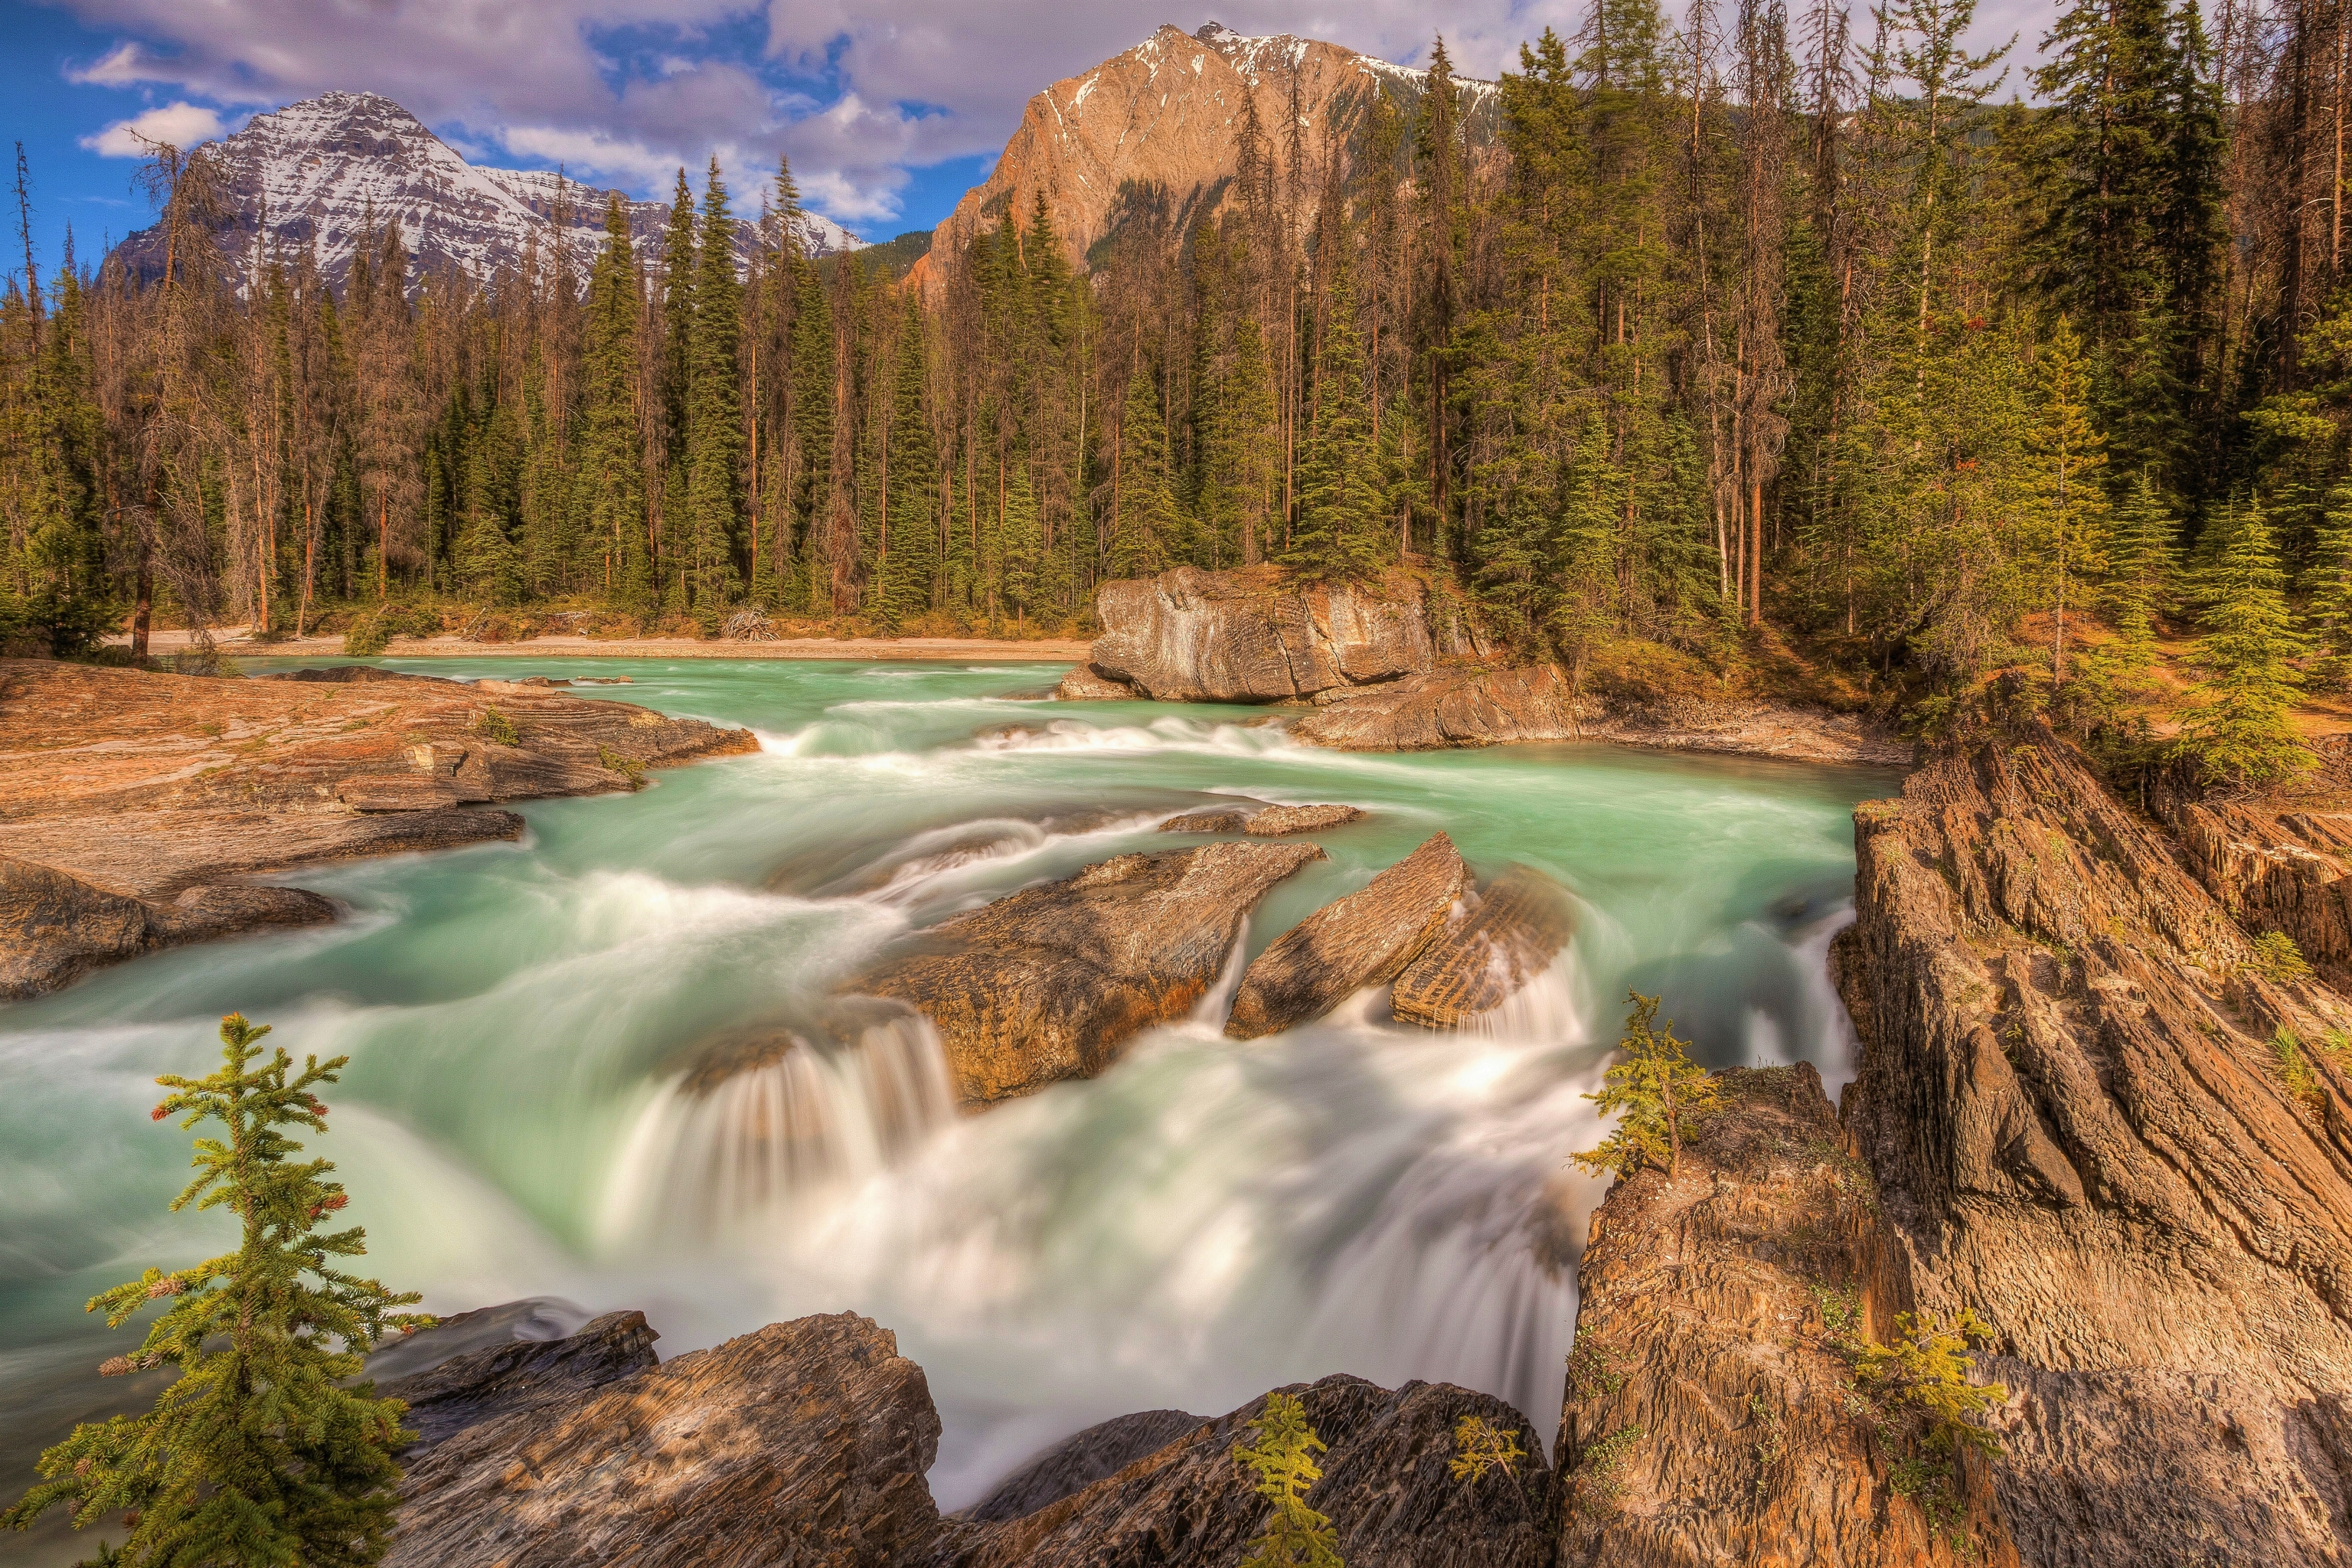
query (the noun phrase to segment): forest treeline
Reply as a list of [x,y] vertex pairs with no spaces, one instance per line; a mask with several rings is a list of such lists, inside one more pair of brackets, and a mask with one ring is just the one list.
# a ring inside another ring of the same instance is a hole
[[761,193],[763,241],[739,268],[716,159],[698,200],[683,172],[662,243],[635,249],[617,209],[593,255],[548,241],[487,282],[412,268],[396,226],[373,229],[339,290],[307,253],[214,244],[221,202],[205,153],[160,147],[149,175],[167,241],[163,275],[25,266],[5,300],[0,604],[62,649],[160,601],[190,623],[284,630],[404,602],[592,605],[711,628],[732,608],[983,630],[1082,618],[1096,583],[1189,562],[1360,577],[1407,563],[1451,577],[1503,643],[1576,669],[1625,638],[1726,657],[1762,622],[1886,677],[1949,689],[2021,661],[2110,710],[2145,686],[2169,616],[2203,616],[2209,667],[2233,706],[2275,706],[2352,654],[2352,297],[2342,289],[2351,0],[2225,0],[2210,23],[2189,0],[2080,0],[2058,15],[2036,68],[1965,49],[1973,0],[1899,0],[1859,15],[1842,0],[1699,0],[1677,25],[1651,0],[1594,0],[1573,38],[1545,32],[1500,80],[1493,137],[1474,136],[1441,39],[1424,93],[1373,92],[1332,136],[1244,119],[1232,180],[1180,230],[1165,192],[1122,191],[1110,237],[1075,268],[1038,193],[1017,197],[924,289],[850,258],[816,265],[793,247],[790,170]]

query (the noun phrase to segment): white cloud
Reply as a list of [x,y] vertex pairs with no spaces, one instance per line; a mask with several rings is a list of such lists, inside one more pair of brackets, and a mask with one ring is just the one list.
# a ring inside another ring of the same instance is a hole
[[225,129],[217,113],[212,109],[182,101],[175,101],[107,126],[100,132],[80,139],[80,146],[108,157],[145,158],[157,142],[185,148],[219,137]]
[[646,190],[667,186],[678,162],[635,141],[616,138],[598,130],[572,130],[544,126],[515,126],[499,132],[499,141],[511,154],[560,163],[573,174],[601,177],[633,189]]

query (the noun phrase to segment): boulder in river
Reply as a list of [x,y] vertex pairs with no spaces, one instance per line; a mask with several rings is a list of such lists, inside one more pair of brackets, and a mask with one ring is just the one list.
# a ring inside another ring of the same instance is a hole
[[1391,1015],[1399,1020],[1435,1028],[1454,1028],[1501,1005],[1543,972],[1569,942],[1573,921],[1566,893],[1548,876],[1525,866],[1512,865],[1455,910],[1398,977],[1392,993]]
[[1060,689],[1064,697],[1141,696],[1156,700],[1255,703],[1303,700],[1331,689],[1385,681],[1432,668],[1435,655],[1421,583],[1402,578],[1392,597],[1362,584],[1295,584],[1268,571],[1214,573],[1181,566],[1152,578],[1106,582],[1097,594],[1096,610],[1105,632],[1092,646],[1087,665]]
[[937,1026],[966,1105],[986,1105],[1070,1077],[1091,1077],[1108,1067],[1125,1041],[1148,1026],[1181,1017],[1215,982],[1250,909],[1268,889],[1324,853],[1314,845],[1218,842],[1190,849],[1116,857],[1059,881],[1026,889],[922,932],[908,951],[885,961],[849,988],[909,1003]]
[[1569,682],[1555,666],[1539,665],[1489,672],[1444,668],[1360,691],[1335,694],[1292,727],[1291,733],[1298,741],[1332,749],[1370,752],[1416,751],[1524,742],[1573,740],[1582,735]]
[[[496,1350],[446,1364],[435,1385],[437,1408],[474,1417],[409,1458],[389,1568],[547,1568],[591,1562],[666,1568],[766,1563],[860,1568],[1228,1568],[1265,1528],[1267,1507],[1232,1455],[1265,1409],[1264,1396],[1213,1420],[1164,1411],[1118,1418],[1059,1443],[961,1518],[941,1518],[925,1481],[941,1429],[922,1370],[873,1321],[849,1313],[802,1318],[570,1390],[566,1396],[510,1403]],[[1291,1388],[1327,1448],[1308,1504],[1330,1517],[1350,1568],[1418,1568],[1436,1564],[1536,1568],[1549,1563],[1552,1477],[1535,1433],[1519,1413],[1487,1394],[1417,1381],[1393,1392],[1340,1374]],[[1453,1473],[1465,1417],[1515,1441],[1521,1457],[1473,1476]],[[586,1371],[618,1367],[609,1347],[559,1341],[505,1353]],[[600,1318],[575,1340],[625,1341],[644,1324],[637,1313]]]
[[1241,832],[1255,837],[1279,837],[1343,826],[1362,819],[1367,814],[1360,807],[1332,804],[1317,805],[1208,807],[1174,817],[1160,825],[1160,832],[1199,834]]
[[1399,863],[1380,872],[1367,887],[1322,908],[1279,938],[1251,963],[1241,981],[1224,1032],[1236,1039],[1257,1038],[1320,1016],[1357,990],[1393,981],[1444,926],[1468,889],[1469,870],[1448,836],[1440,832]]
[[92,968],[168,947],[265,928],[322,923],[336,918],[332,900],[301,889],[263,886],[212,885],[185,888],[173,903],[163,904],[110,890],[47,866],[0,855],[0,998],[25,998],[53,990]]

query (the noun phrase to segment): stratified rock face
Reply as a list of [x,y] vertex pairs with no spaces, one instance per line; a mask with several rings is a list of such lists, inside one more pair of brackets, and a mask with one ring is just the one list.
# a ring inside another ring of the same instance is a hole
[[1083,665],[1066,674],[1054,689],[1053,696],[1058,700],[1132,700],[1139,695],[1134,688],[1122,681],[1112,680]]
[[[555,173],[473,167],[398,103],[373,93],[331,92],[257,116],[215,147],[224,211],[223,247],[241,260],[266,215],[269,239],[288,257],[315,246],[322,275],[340,290],[371,212],[377,224],[398,222],[418,275],[451,265],[486,283],[499,268],[520,268],[529,242],[536,239],[541,267],[552,268],[560,235],[569,244],[574,278],[583,277],[601,245],[608,192],[560,183]],[[131,235],[117,250],[123,261],[148,277],[161,277],[164,240],[160,226]],[[805,252],[820,256],[859,247],[862,242],[830,221],[809,214],[799,236]],[[668,216],[667,205],[622,197],[639,255],[649,241],[656,247]],[[758,245],[755,226],[739,219],[735,241],[740,260]]]
[[2265,980],[2246,932],[2184,868],[2170,841],[2109,795],[2074,749],[2041,727],[1946,753],[1908,780],[1902,798],[1857,811],[1858,922],[1833,952],[1863,1047],[1860,1071],[1843,1109],[1906,1248],[1916,1299],[1941,1314],[1972,1306],[2000,1335],[1990,1373],[2019,1392],[2000,1426],[2009,1449],[1995,1483],[2024,1562],[2084,1565],[2343,1561],[2352,1542],[2352,1161],[2347,1058],[2326,1042],[2352,1021],[2345,1000],[2315,982]]
[[[757,751],[755,736],[632,706],[514,688],[495,700],[456,681],[391,676],[362,681],[253,680],[176,676],[41,661],[0,660],[0,854],[88,886],[81,890],[12,872],[0,906],[21,937],[0,959],[0,994],[25,994],[62,984],[89,967],[162,946],[270,925],[331,919],[329,901],[294,889],[228,886],[225,879],[303,862],[445,847],[520,836],[522,819],[509,812],[465,809],[485,802],[629,789],[637,771],[700,756]],[[488,738],[493,708],[516,743]]]
[[1090,676],[1160,700],[1258,703],[1302,700],[1336,689],[1386,681],[1432,668],[1434,657],[1421,584],[1406,578],[1398,597],[1382,597],[1363,584],[1286,585],[1271,572],[1213,573],[1184,566],[1151,578],[1106,582],[1097,593],[1097,614],[1105,629],[1089,654]]
[[[1541,1568],[1552,1561],[1549,1525],[1553,1480],[1535,1433],[1519,1414],[1496,1399],[1449,1385],[1412,1383],[1393,1393],[1342,1374],[1291,1389],[1328,1451],[1318,1458],[1325,1478],[1306,1494],[1308,1505],[1332,1519],[1341,1559],[1351,1568]],[[1081,1491],[1014,1521],[956,1539],[937,1560],[943,1568],[1222,1568],[1241,1561],[1249,1542],[1265,1530],[1269,1510],[1231,1454],[1265,1407],[1263,1397],[1163,1447]],[[1497,1468],[1472,1479],[1454,1477],[1457,1425],[1471,1415],[1516,1438],[1525,1455],[1510,1471]]]
[[1257,1038],[1320,1016],[1360,988],[1391,982],[1444,925],[1468,889],[1469,870],[1447,835],[1440,832],[1403,860],[1381,871],[1368,886],[1318,910],[1275,942],[1250,964],[1239,985],[1224,1033],[1236,1039]]
[[956,1516],[975,1523],[1002,1523],[1024,1517],[1077,1492],[1210,1423],[1212,1419],[1176,1410],[1153,1410],[1122,1415],[1085,1429],[1052,1446],[1003,1481],[984,1500]]
[[652,1345],[658,1337],[641,1312],[629,1310],[594,1319],[572,1334],[545,1342],[519,1339],[455,1356],[430,1370],[377,1384],[377,1394],[406,1402],[403,1425],[418,1433],[418,1442],[408,1450],[410,1464],[420,1451],[480,1423],[559,1404],[574,1405],[589,1392],[658,1364]]
[[1370,689],[1335,697],[1291,727],[1295,738],[1311,744],[1349,751],[1416,751],[1523,742],[1575,740],[1583,735],[1566,678],[1552,665],[1492,671],[1437,670]]
[[[1907,1309],[1895,1235],[1878,1214],[1870,1174],[1853,1156],[1811,1065],[1722,1074],[1722,1108],[1690,1129],[1673,1180],[1650,1169],[1615,1185],[1595,1215],[1579,1270],[1580,1306],[1559,1440],[1559,1568],[1681,1568],[1689,1563],[1833,1564],[1854,1568],[1954,1563],[1948,1543],[1936,1543],[1919,1508],[1893,1490],[1888,1457],[1846,1399],[1853,1369],[1835,1343],[1846,1331],[1891,1340],[1895,1313]],[[1977,1466],[1966,1498],[1978,1563],[1992,1568],[2017,1562]],[[1823,1315],[1851,1304],[1857,1320],[1832,1327]]]
[[[1145,221],[1175,235],[1186,234],[1222,200],[1235,169],[1246,100],[1254,101],[1265,133],[1276,138],[1289,120],[1294,83],[1305,155],[1318,161],[1343,150],[1376,96],[1386,96],[1409,123],[1427,89],[1427,74],[1334,45],[1290,37],[1244,37],[1212,22],[1191,35],[1163,25],[1142,44],[1034,96],[986,181],[968,193],[934,235],[927,282],[936,299],[945,292],[947,274],[936,262],[964,257],[973,238],[1008,215],[1026,225],[1039,195],[1076,265],[1124,222]],[[1456,88],[1457,110],[1473,150],[1492,145],[1497,91],[1490,82],[1460,80]]]
[[2147,806],[2174,831],[2188,868],[2241,924],[2252,931],[2281,931],[2339,984],[2352,979],[2352,737],[2338,735],[2319,741],[2320,767],[2261,798],[2231,800],[2201,797],[2175,780],[2159,781],[2148,793]]
[[1412,962],[1397,975],[1391,1009],[1395,1019],[1433,1028],[1454,1028],[1502,1005],[1549,967],[1572,935],[1572,916],[1566,894],[1548,875],[1514,864],[1472,897],[1455,902],[1440,929],[1430,934]]
[[19,999],[53,990],[93,968],[171,946],[265,927],[319,923],[333,920],[336,907],[326,898],[294,889],[219,886],[188,888],[173,904],[163,905],[100,889],[48,867],[0,855],[0,998]]
[[1169,853],[1121,856],[1088,868],[1073,878],[1023,890],[926,931],[916,950],[883,963],[851,989],[908,1002],[939,1029],[965,1104],[985,1104],[1106,1068],[1127,1040],[1148,1026],[1182,1016],[1214,983],[1247,913],[1267,889],[1324,853],[1314,845],[1223,842]]
[[941,1429],[920,1367],[898,1354],[894,1335],[852,1313],[783,1322],[619,1379],[571,1399],[527,1406],[462,1429],[408,1463],[389,1568],[556,1568],[592,1563],[626,1563],[650,1568],[766,1564],[876,1565],[918,1562],[941,1527],[924,1479]]

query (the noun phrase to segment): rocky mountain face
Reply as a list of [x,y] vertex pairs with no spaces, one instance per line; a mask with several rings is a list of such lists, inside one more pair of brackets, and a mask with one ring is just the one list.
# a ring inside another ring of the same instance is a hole
[[[932,258],[960,258],[976,235],[1011,213],[1025,224],[1039,193],[1075,264],[1129,219],[1142,218],[1179,235],[1223,200],[1236,167],[1244,102],[1254,103],[1264,132],[1286,168],[1292,92],[1297,90],[1298,147],[1313,181],[1327,158],[1361,136],[1373,98],[1384,94],[1402,110],[1412,110],[1427,90],[1428,75],[1331,44],[1291,36],[1245,37],[1212,21],[1192,35],[1164,25],[1138,47],[1034,96],[988,179],[968,193],[933,236]],[[1492,82],[1458,81],[1457,100],[1473,147],[1492,144],[1497,92]],[[944,289],[945,268],[924,268],[926,287]]]
[[[313,245],[329,282],[340,288],[372,212],[375,223],[397,221],[418,272],[454,267],[480,280],[520,264],[534,241],[542,265],[551,264],[558,246],[567,246],[575,269],[583,277],[601,244],[607,193],[543,172],[473,166],[396,102],[373,93],[331,92],[259,116],[218,144],[226,222],[219,240],[236,266],[249,263],[256,234],[288,258]],[[806,213],[799,234],[805,253],[820,257],[858,247],[865,242],[827,218]],[[116,253],[145,276],[161,275],[164,237],[159,226],[133,234]],[[625,199],[636,244],[656,244],[670,213],[667,204]],[[747,258],[758,242],[754,224],[737,223],[737,252]]]

